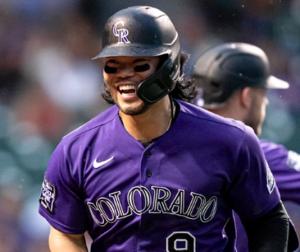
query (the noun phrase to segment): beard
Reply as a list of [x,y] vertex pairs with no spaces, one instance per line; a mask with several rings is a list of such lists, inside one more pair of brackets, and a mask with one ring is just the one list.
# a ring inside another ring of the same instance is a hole
[[[142,114],[143,113],[149,109],[150,105],[151,104],[148,104],[143,101],[138,105],[136,106],[129,106],[123,105],[121,101],[119,103],[118,98],[118,91],[115,91],[111,92],[110,83],[104,82],[104,86],[105,96],[104,99],[107,100],[109,99],[109,102],[118,106],[119,110],[124,114],[133,116]],[[112,87],[114,85],[112,84],[111,84]],[[106,98],[105,97],[108,97],[108,99]]]
[[148,110],[150,105],[143,102],[141,105],[133,108],[124,108],[118,104],[116,105],[118,106],[120,111],[125,114],[127,115],[136,116],[134,115],[139,115],[143,113]]
[[255,134],[258,136],[260,136],[262,131],[262,125],[258,122],[252,120],[248,121],[250,120],[246,121],[245,120],[245,124],[249,126],[253,129]]
[[262,130],[264,119],[264,114],[261,114],[261,111],[259,106],[254,106],[257,104],[253,104],[253,105],[247,115],[245,121],[244,119],[244,123],[252,128],[257,136],[260,136],[262,132]]

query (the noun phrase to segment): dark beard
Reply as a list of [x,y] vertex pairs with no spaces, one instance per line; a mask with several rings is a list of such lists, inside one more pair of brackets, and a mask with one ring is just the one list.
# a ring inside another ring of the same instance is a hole
[[254,116],[252,111],[250,111],[250,112],[247,119],[244,122],[244,123],[252,128],[257,136],[259,136],[261,133],[261,129],[262,125],[261,124],[257,119],[255,121],[256,116],[255,115]]
[[143,103],[140,107],[133,109],[122,110],[118,105],[119,108],[124,114],[133,116],[142,114],[143,113],[148,110],[149,106],[149,104],[147,104]]

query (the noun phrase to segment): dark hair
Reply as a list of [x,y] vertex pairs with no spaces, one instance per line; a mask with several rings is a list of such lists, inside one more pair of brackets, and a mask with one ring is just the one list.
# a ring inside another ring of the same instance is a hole
[[108,90],[106,85],[104,81],[104,89],[101,95],[106,102],[110,104],[114,104],[114,102],[109,91]]
[[[173,98],[182,100],[190,102],[191,101],[196,97],[197,93],[197,91],[195,83],[189,79],[186,79],[184,75],[183,74],[183,67],[188,58],[188,54],[181,52],[180,55],[180,67],[181,77],[176,81],[176,85],[174,89],[169,95]],[[109,91],[108,90],[106,85],[104,82],[104,91],[102,92],[102,96],[104,100],[110,104],[114,104],[114,102]],[[163,55],[162,58],[160,66],[164,60],[164,59]]]

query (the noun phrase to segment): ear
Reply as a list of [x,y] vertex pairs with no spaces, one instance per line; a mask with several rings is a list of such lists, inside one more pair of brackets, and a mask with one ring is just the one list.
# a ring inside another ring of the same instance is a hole
[[249,87],[245,87],[240,90],[240,94],[239,99],[240,97],[240,103],[243,108],[248,109],[252,104],[252,97],[253,97],[252,93],[252,89]]

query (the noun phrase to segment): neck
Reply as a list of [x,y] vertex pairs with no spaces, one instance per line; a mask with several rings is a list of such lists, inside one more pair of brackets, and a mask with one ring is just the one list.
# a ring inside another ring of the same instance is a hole
[[229,109],[224,109],[220,108],[216,109],[215,108],[213,109],[207,109],[210,111],[223,117],[227,118],[231,118],[237,120],[242,120],[242,116],[239,112],[237,108],[236,111],[233,111]]
[[214,113],[227,118],[231,118],[237,120],[243,121],[245,116],[245,112],[246,112],[240,104],[240,102],[238,98],[237,99],[236,94],[235,94],[225,102],[222,104],[221,104],[214,106],[204,106],[206,109]]
[[171,124],[173,116],[175,111],[171,112],[171,103],[169,97],[165,96],[164,98],[153,104],[143,113],[139,115],[133,115],[135,116],[125,114],[120,111],[120,116],[125,128],[129,134],[137,140],[143,142],[149,142],[153,139],[158,137],[164,134],[169,128]]

